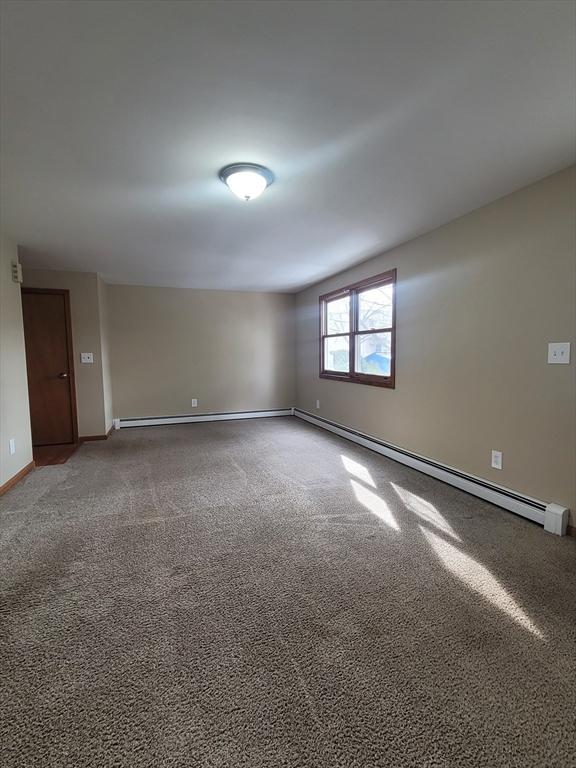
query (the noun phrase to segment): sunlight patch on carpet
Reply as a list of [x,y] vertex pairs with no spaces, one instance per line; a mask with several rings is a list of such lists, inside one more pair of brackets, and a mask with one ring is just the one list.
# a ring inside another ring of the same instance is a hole
[[424,527],[420,526],[422,533],[447,570],[456,576],[468,587],[489,601],[496,607],[504,612],[518,624],[540,639],[544,639],[544,635],[507,591],[491,573],[487,568],[449,542],[438,536]]
[[459,541],[460,537],[455,532],[447,521],[434,505],[416,494],[410,492],[398,485],[392,482],[391,486],[407,508],[422,519],[430,523],[444,533]]
[[341,455],[342,462],[345,468],[348,472],[359,480],[373,488],[377,487],[368,469],[363,465],[343,455]]
[[388,526],[397,531],[401,530],[386,502],[379,496],[375,493],[361,485],[353,479],[350,481],[357,501],[361,504],[373,514],[376,516]]

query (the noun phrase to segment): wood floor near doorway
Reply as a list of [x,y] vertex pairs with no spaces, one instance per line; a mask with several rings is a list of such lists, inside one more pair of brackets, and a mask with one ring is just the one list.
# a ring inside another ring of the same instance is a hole
[[35,446],[33,449],[34,462],[37,467],[63,464],[67,462],[69,458],[73,455],[79,446],[78,442],[73,444]]

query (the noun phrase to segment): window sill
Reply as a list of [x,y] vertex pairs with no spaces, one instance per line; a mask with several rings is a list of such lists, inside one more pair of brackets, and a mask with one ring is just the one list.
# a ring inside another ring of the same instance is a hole
[[321,378],[335,381],[352,383],[391,389],[395,389],[395,380],[393,376],[389,377],[377,377],[354,375],[356,376],[341,375],[330,373],[325,373],[323,372],[319,374]]

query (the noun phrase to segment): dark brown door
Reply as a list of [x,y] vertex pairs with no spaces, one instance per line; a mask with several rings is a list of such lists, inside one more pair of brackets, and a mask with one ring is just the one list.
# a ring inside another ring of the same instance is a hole
[[32,441],[35,446],[53,444],[75,443],[77,439],[76,412],[72,345],[68,291],[22,288],[23,313],[32,437]]

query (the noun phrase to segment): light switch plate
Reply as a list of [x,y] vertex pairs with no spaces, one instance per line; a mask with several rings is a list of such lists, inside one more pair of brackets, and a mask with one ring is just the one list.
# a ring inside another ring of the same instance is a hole
[[570,342],[557,342],[548,344],[548,364],[570,364]]
[[81,355],[81,363],[86,364],[93,364],[93,353],[89,352],[82,352]]

